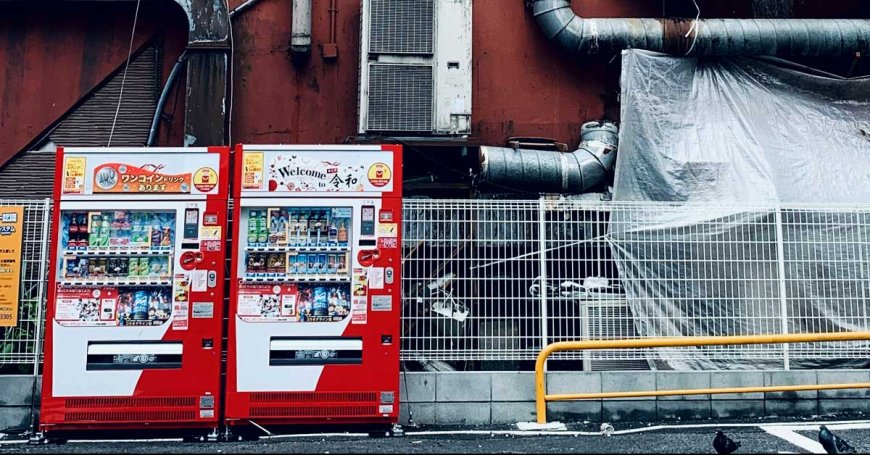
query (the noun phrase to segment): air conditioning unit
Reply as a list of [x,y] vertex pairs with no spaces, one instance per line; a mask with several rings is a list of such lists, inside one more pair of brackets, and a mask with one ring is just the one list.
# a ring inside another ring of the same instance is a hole
[[362,23],[359,116],[359,132],[363,134],[442,135],[461,135],[470,133],[471,113],[472,0],[362,0]]

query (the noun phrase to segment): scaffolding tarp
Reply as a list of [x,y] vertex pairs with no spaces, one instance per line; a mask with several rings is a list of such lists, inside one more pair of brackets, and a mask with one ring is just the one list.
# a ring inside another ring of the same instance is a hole
[[[650,337],[849,331],[870,329],[866,315],[870,312],[870,219],[854,210],[855,204],[870,204],[870,79],[842,79],[780,62],[743,58],[682,58],[630,49],[623,53],[620,142],[614,187],[614,201],[653,201],[705,207],[690,213],[661,209],[642,214],[617,210],[612,215],[610,236],[614,256],[641,336]],[[688,369],[781,367],[774,355],[718,357],[715,348],[698,348],[690,361],[668,361],[667,350],[650,350],[650,359],[665,368]],[[834,365],[866,366],[859,353],[867,344],[844,344],[842,359],[816,359],[812,345],[791,347],[792,366],[813,367]],[[788,203],[808,204],[819,209],[787,210]],[[730,247],[736,239],[751,240],[743,249]],[[770,346],[771,352],[783,353],[782,346]]]

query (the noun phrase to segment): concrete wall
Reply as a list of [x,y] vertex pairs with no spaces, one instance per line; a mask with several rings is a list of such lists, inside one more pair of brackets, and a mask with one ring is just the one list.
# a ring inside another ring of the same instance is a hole
[[[748,418],[770,416],[851,415],[870,412],[870,389],[713,395],[622,400],[615,399],[549,403],[547,416],[550,421],[575,422],[661,421]],[[408,373],[401,379],[401,422],[408,423],[410,410],[417,425],[503,425],[536,420],[534,396],[534,374],[529,372],[477,372],[473,373]],[[548,393],[569,393],[681,389],[870,382],[870,370],[829,370],[822,371],[638,372],[552,372],[547,375]],[[31,376],[0,376],[0,430],[29,427]],[[37,400],[40,387],[37,382]]]
[[[12,430],[29,428],[31,421],[31,395],[34,389],[33,385],[34,377],[29,375],[11,375],[9,376],[0,376],[0,433]],[[41,378],[37,378],[36,391],[36,396],[38,400],[41,386]],[[38,402],[36,406],[38,411]]]
[[[548,403],[548,420],[567,422],[590,421],[597,422],[717,419],[834,414],[854,414],[870,412],[870,389],[849,390],[709,395],[682,397],[665,397],[624,400],[614,399]],[[461,425],[498,425],[535,420],[534,374],[522,372],[489,372],[485,373],[408,373],[402,385],[402,422],[407,423],[410,409],[416,424]],[[739,387],[757,386],[870,382],[870,371],[759,371],[697,372],[554,372],[547,374],[548,394],[569,393]]]

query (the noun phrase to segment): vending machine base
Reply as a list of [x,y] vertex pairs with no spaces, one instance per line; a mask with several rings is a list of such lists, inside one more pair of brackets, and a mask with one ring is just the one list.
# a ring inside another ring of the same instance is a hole
[[225,437],[227,441],[256,441],[263,437],[279,434],[316,434],[336,431],[334,425],[341,425],[342,433],[355,434],[367,434],[371,438],[392,437],[403,437],[405,434],[402,426],[394,423],[370,423],[364,424],[353,422],[338,421],[327,424],[320,422],[307,424],[291,423],[284,423],[269,421],[255,421],[251,420],[245,421],[227,421]]

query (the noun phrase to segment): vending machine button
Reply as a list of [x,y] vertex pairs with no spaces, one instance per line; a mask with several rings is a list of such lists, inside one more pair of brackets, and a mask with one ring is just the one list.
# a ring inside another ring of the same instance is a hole
[[381,338],[382,344],[387,345],[391,345],[392,343],[392,335],[382,335]]
[[214,288],[217,284],[217,275],[216,271],[212,270],[208,270],[207,281],[207,286],[210,288]]
[[385,272],[385,283],[388,284],[393,284],[394,280],[394,268],[392,267],[386,267]]

